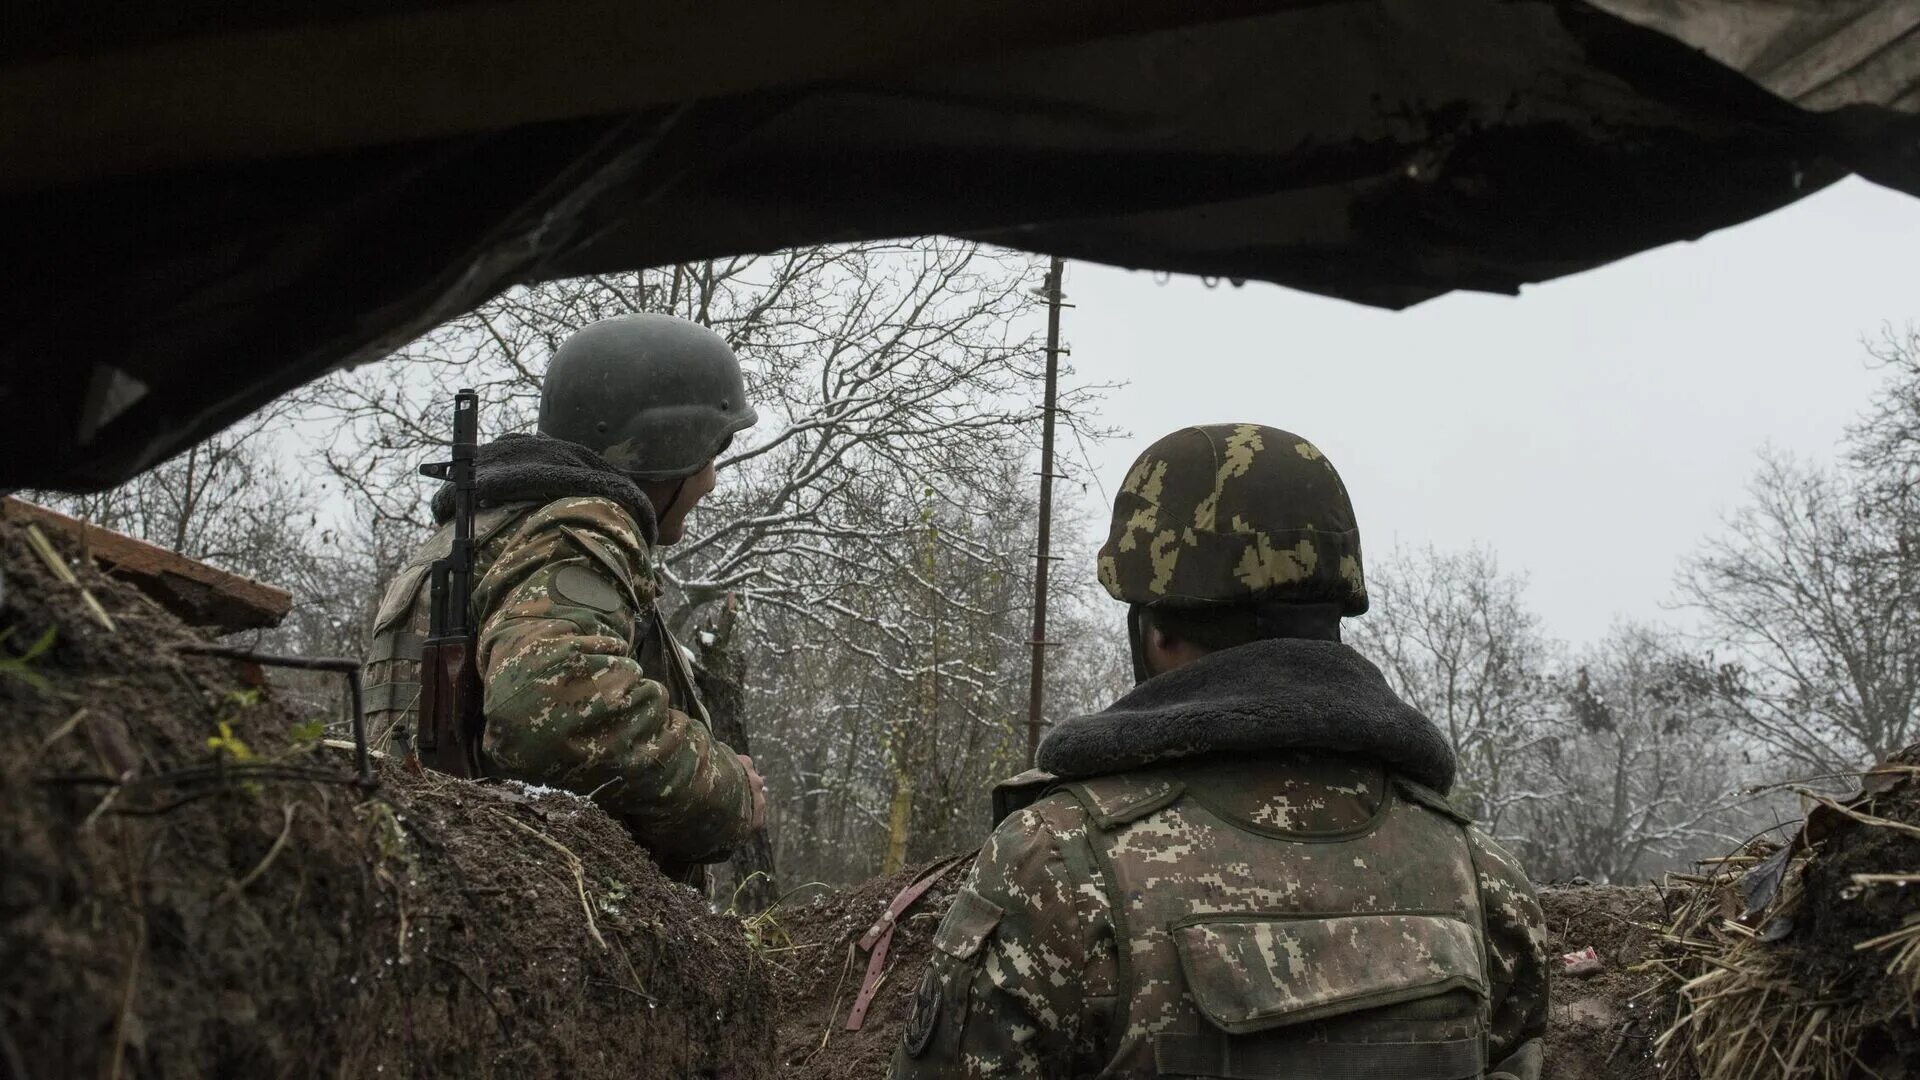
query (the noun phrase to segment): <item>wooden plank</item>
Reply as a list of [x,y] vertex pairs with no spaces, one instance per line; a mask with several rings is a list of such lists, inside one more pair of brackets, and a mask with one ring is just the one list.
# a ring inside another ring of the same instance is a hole
[[136,586],[172,613],[191,625],[213,627],[223,632],[279,626],[291,608],[292,598],[288,591],[228,572],[133,537],[87,523],[52,510],[10,496],[0,501],[0,520],[38,524],[42,530],[77,543],[103,570]]

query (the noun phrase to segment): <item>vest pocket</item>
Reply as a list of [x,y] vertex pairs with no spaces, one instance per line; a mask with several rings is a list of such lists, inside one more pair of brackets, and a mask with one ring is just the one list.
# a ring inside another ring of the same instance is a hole
[[1211,1023],[1230,1034],[1247,1034],[1465,991],[1477,1002],[1488,994],[1474,930],[1464,921],[1447,915],[1407,913],[1263,918],[1239,913],[1186,919],[1170,927],[1192,1001]]
[[430,567],[426,563],[406,567],[390,584],[373,621],[372,633],[377,634],[387,629],[412,610],[415,597],[423,577]]
[[936,933],[933,944],[937,950],[959,960],[968,960],[977,953],[999,922],[1004,910],[968,887],[959,893],[952,907]]

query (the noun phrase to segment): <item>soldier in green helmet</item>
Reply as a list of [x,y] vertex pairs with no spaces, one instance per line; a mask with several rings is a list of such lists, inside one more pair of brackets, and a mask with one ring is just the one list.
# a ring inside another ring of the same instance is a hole
[[[751,763],[713,737],[682,650],[659,617],[656,548],[680,541],[689,511],[715,486],[715,460],[735,435],[755,422],[738,362],[725,341],[704,326],[664,315],[638,314],[598,321],[576,332],[555,352],[544,380],[536,435],[509,435],[480,447],[475,458],[474,570],[471,606],[484,699],[483,767],[486,773],[589,794],[623,821],[670,875],[695,881],[700,863],[716,861],[765,823],[765,790]],[[441,528],[391,582],[376,615],[367,669],[367,708],[374,732],[416,728],[422,644],[429,626],[428,568],[451,544],[452,496],[443,488],[432,505]]]
[[1039,766],[995,790],[996,827],[939,930],[893,1065],[894,1077],[1217,1077],[1241,1079],[1539,1080],[1548,998],[1543,918],[1523,869],[1446,800],[1456,762],[1442,733],[1389,689],[1379,671],[1340,640],[1340,620],[1368,609],[1357,528],[1345,486],[1323,454],[1305,439],[1267,426],[1239,424],[1183,428],[1148,447],[1126,477],[1097,570],[1108,593],[1127,604],[1138,686],[1104,711],[1059,723],[1039,748]]

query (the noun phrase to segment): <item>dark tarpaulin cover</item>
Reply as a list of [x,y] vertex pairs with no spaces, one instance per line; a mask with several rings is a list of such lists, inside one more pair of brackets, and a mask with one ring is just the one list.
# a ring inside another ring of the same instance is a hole
[[[831,56],[805,79],[685,100],[648,100],[616,114],[556,115],[495,130],[468,114],[432,136],[356,144],[351,123],[310,125],[326,137],[304,147],[267,114],[259,153],[221,151],[218,102],[177,112],[207,118],[208,131],[155,132],[154,148],[209,147],[198,159],[135,161],[125,139],[86,140],[89,124],[145,98],[103,99],[74,108],[74,128],[20,120],[53,55],[85,44],[72,21],[0,60],[16,109],[0,105],[0,161],[0,183],[15,271],[0,304],[0,402],[8,418],[0,485],[93,488],[121,481],[334,365],[372,361],[426,328],[517,282],[862,237],[944,232],[1110,264],[1264,280],[1377,306],[1402,307],[1458,288],[1504,292],[1746,220],[1854,172],[1920,195],[1920,1],[1803,3],[1690,0],[1358,0],[1193,7],[1190,22],[1160,14],[1127,33],[1054,34],[1047,48],[956,50],[956,57],[839,73]],[[565,80],[565,58],[530,55],[514,60]],[[53,130],[65,157],[29,154]],[[129,60],[145,94],[159,76]],[[128,56],[159,30],[141,26]],[[349,10],[326,32],[349,33]]]

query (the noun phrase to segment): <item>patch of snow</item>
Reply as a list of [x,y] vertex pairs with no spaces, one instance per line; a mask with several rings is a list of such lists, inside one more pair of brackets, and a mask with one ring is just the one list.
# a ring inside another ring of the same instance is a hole
[[505,779],[500,781],[501,786],[514,789],[530,797],[539,797],[548,795],[561,796],[573,800],[586,801],[586,797],[570,790],[557,788],[540,784],[530,783],[515,779]]

